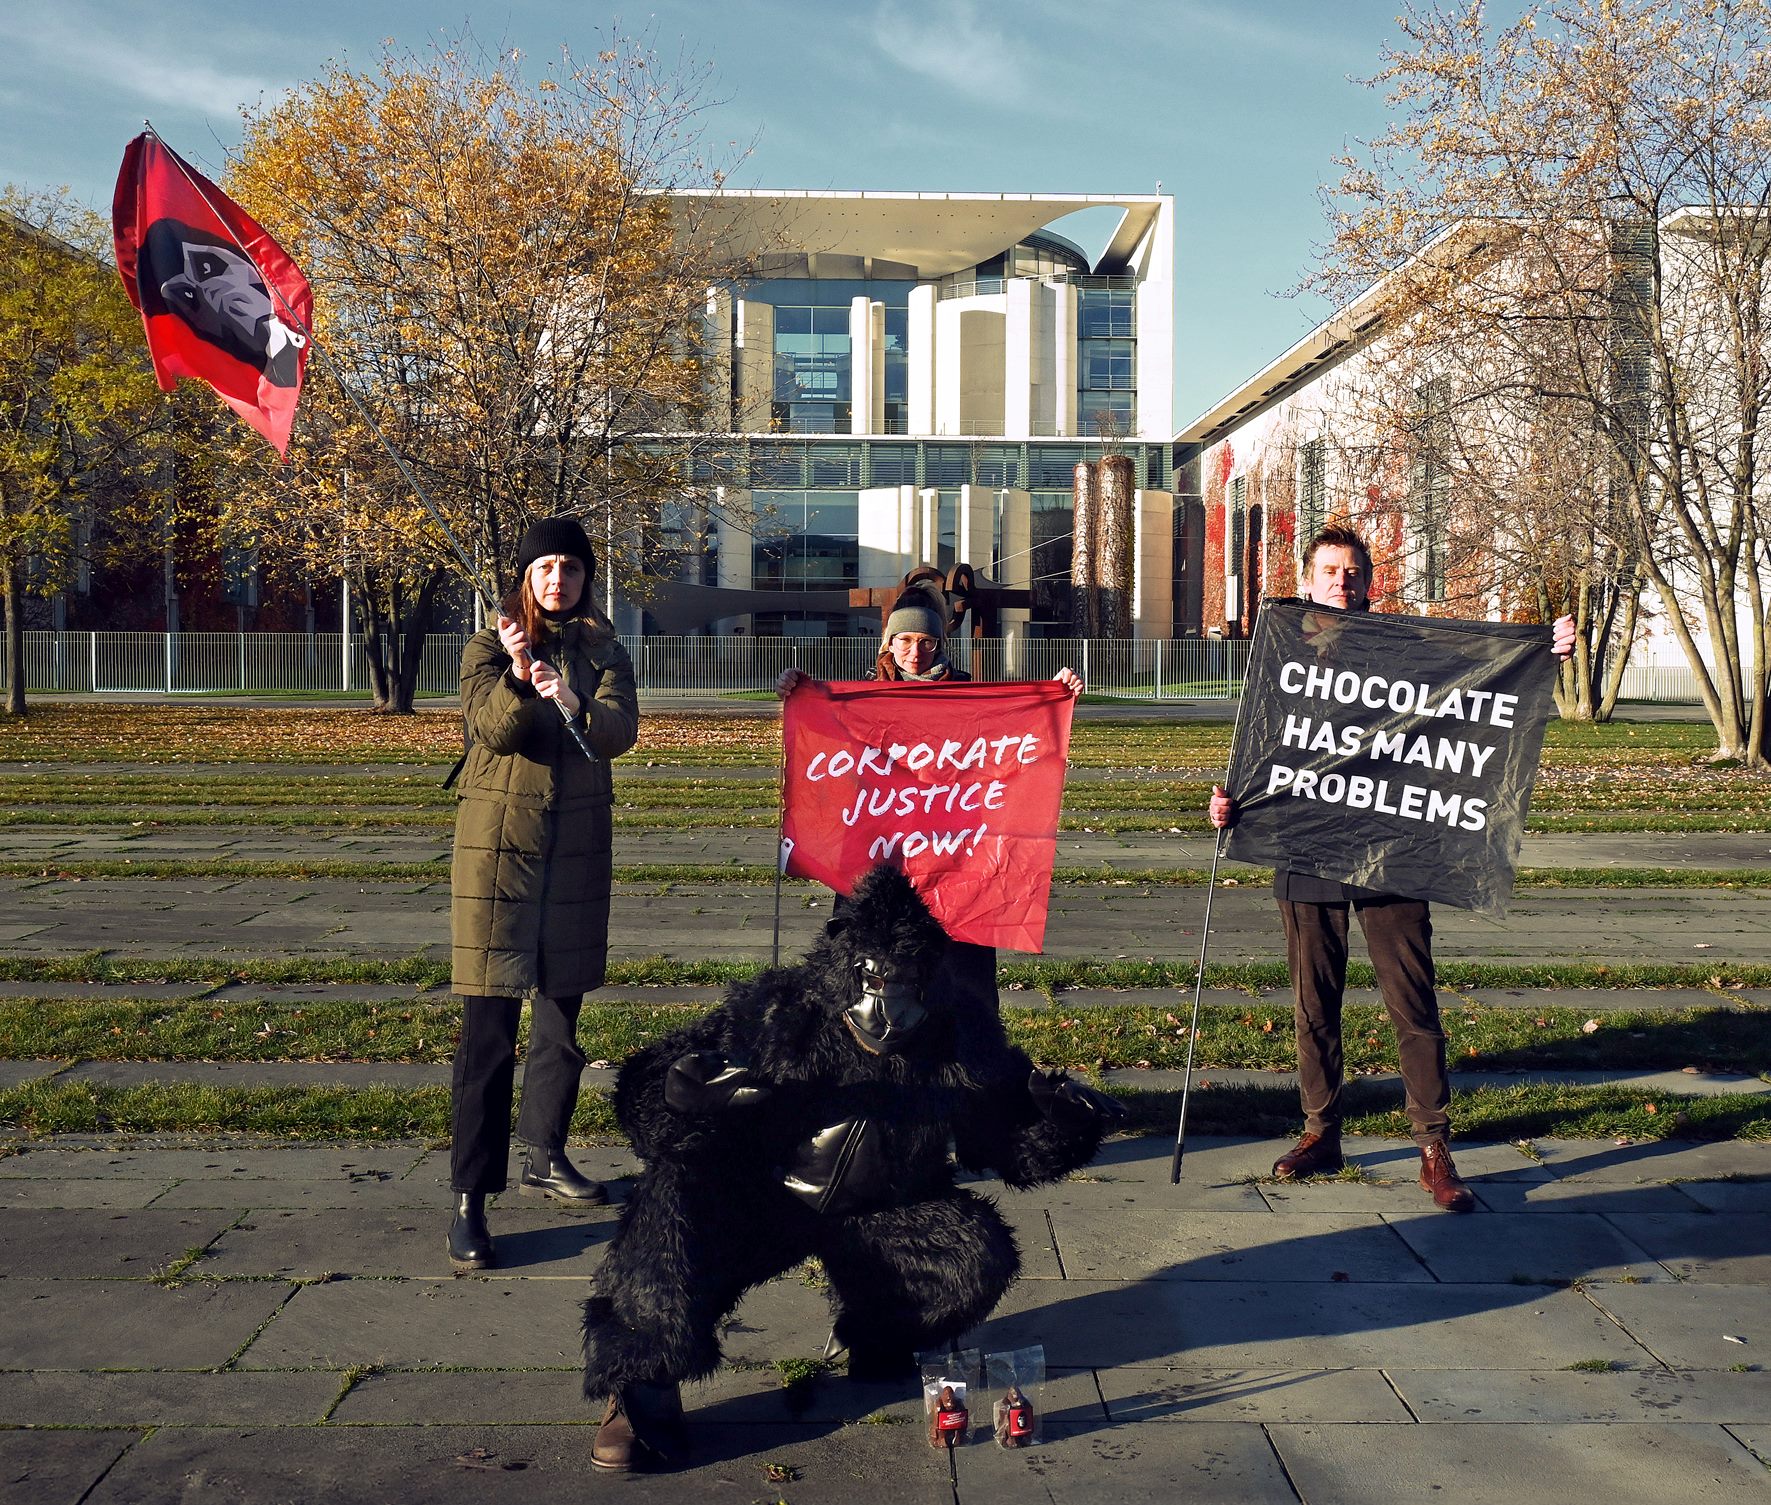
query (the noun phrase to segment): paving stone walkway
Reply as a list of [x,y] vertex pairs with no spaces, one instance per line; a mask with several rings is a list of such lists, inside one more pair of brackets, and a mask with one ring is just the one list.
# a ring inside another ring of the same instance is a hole
[[[813,1282],[793,1274],[752,1292],[725,1341],[731,1366],[687,1395],[697,1451],[683,1473],[631,1480],[591,1476],[589,1416],[576,1384],[578,1304],[617,1216],[504,1197],[492,1209],[501,1265],[485,1276],[454,1277],[444,1256],[446,1157],[438,1146],[61,1138],[0,1158],[0,1276],[9,1299],[0,1399],[0,1503],[44,1505],[156,1502],[452,1502],[553,1499],[850,1501],[870,1495],[941,1502],[1368,1502],[1765,1501],[1771,1492],[1771,1145],[1540,1142],[1532,1159],[1511,1145],[1458,1146],[1481,1207],[1467,1218],[1437,1213],[1414,1184],[1410,1151],[1390,1141],[1349,1142],[1363,1178],[1284,1187],[1265,1179],[1272,1142],[1194,1139],[1173,1188],[1166,1140],[1117,1141],[1087,1173],[1033,1193],[994,1190],[1024,1249],[1025,1277],[970,1342],[985,1351],[1044,1345],[1046,1443],[1020,1454],[977,1440],[948,1457],[927,1448],[913,1389],[861,1385],[830,1374],[796,1397],[783,1390],[778,1362],[821,1352],[829,1315]],[[624,1150],[586,1145],[579,1161],[620,1191],[635,1166]]]

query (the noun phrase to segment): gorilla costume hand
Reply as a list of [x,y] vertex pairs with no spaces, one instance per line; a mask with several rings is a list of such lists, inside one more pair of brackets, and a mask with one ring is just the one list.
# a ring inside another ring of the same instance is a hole
[[1061,1070],[1043,1071],[1036,1069],[1029,1076],[1028,1089],[1043,1116],[1060,1122],[1079,1125],[1098,1118],[1104,1126],[1127,1116],[1127,1110],[1117,1100],[1070,1077]]
[[732,1061],[716,1051],[697,1051],[680,1056],[669,1068],[664,1085],[664,1100],[673,1111],[684,1114],[716,1114],[731,1108],[750,1107],[767,1099],[773,1091],[767,1084],[756,1079],[747,1064]]

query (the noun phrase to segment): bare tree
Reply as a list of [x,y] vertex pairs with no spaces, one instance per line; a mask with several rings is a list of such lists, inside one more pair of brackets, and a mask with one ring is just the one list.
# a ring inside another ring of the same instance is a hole
[[[1406,45],[1388,51],[1373,85],[1389,89],[1396,120],[1329,190],[1332,237],[1316,286],[1341,296],[1377,283],[1385,361],[1372,363],[1371,416],[1438,461],[1453,478],[1467,557],[1484,557],[1482,586],[1505,610],[1576,613],[1584,639],[1563,679],[1563,705],[1577,714],[1605,714],[1614,700],[1644,584],[1655,591],[1667,629],[1684,649],[1717,734],[1716,756],[1766,766],[1767,564],[1758,506],[1771,190],[1771,17],[1763,0],[1547,0],[1510,27],[1491,27],[1480,0],[1452,8],[1412,6],[1401,20]],[[1435,378],[1446,384],[1435,437],[1420,434],[1420,393]],[[1406,477],[1395,491],[1404,506],[1419,504]]]

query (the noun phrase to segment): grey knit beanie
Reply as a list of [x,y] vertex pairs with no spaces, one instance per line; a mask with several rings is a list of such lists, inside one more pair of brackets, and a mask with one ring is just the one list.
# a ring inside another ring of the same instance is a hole
[[883,638],[887,642],[900,633],[917,633],[945,642],[945,616],[929,593],[913,588],[904,592],[886,619]]

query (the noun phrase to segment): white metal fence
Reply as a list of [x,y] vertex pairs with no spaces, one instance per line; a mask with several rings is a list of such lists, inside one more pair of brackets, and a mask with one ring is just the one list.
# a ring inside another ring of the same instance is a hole
[[[265,692],[362,692],[369,684],[367,659],[360,641],[333,633],[27,632],[25,646],[25,685],[32,692],[128,692],[182,695]],[[1082,673],[1093,692],[1144,699],[1225,699],[1237,693],[1246,666],[1247,643],[1212,639],[1134,641],[1027,639],[955,640],[950,651],[956,663],[982,679],[1046,678],[1067,664]],[[624,637],[642,687],[654,693],[683,695],[769,689],[782,670],[793,665],[826,679],[859,679],[873,666],[879,645],[873,637]],[[460,634],[433,634],[426,640],[418,683],[420,695],[454,693],[464,639]]]
[[[333,633],[27,632],[25,646],[27,690],[34,692],[130,692],[172,694],[365,692],[369,667],[360,640]],[[1024,639],[955,639],[949,651],[957,664],[984,680],[1047,678],[1066,665],[1082,672],[1091,693],[1143,700],[1209,700],[1230,698],[1240,691],[1249,645],[1241,639],[1122,640]],[[792,665],[825,679],[858,679],[874,664],[878,647],[876,638],[707,636],[625,637],[641,687],[652,693],[687,695],[769,689],[783,669]],[[1641,665],[1626,670],[1622,698],[1677,703],[1698,701],[1694,677],[1685,666]],[[459,634],[433,634],[426,640],[418,685],[420,695],[453,694],[465,639]]]

